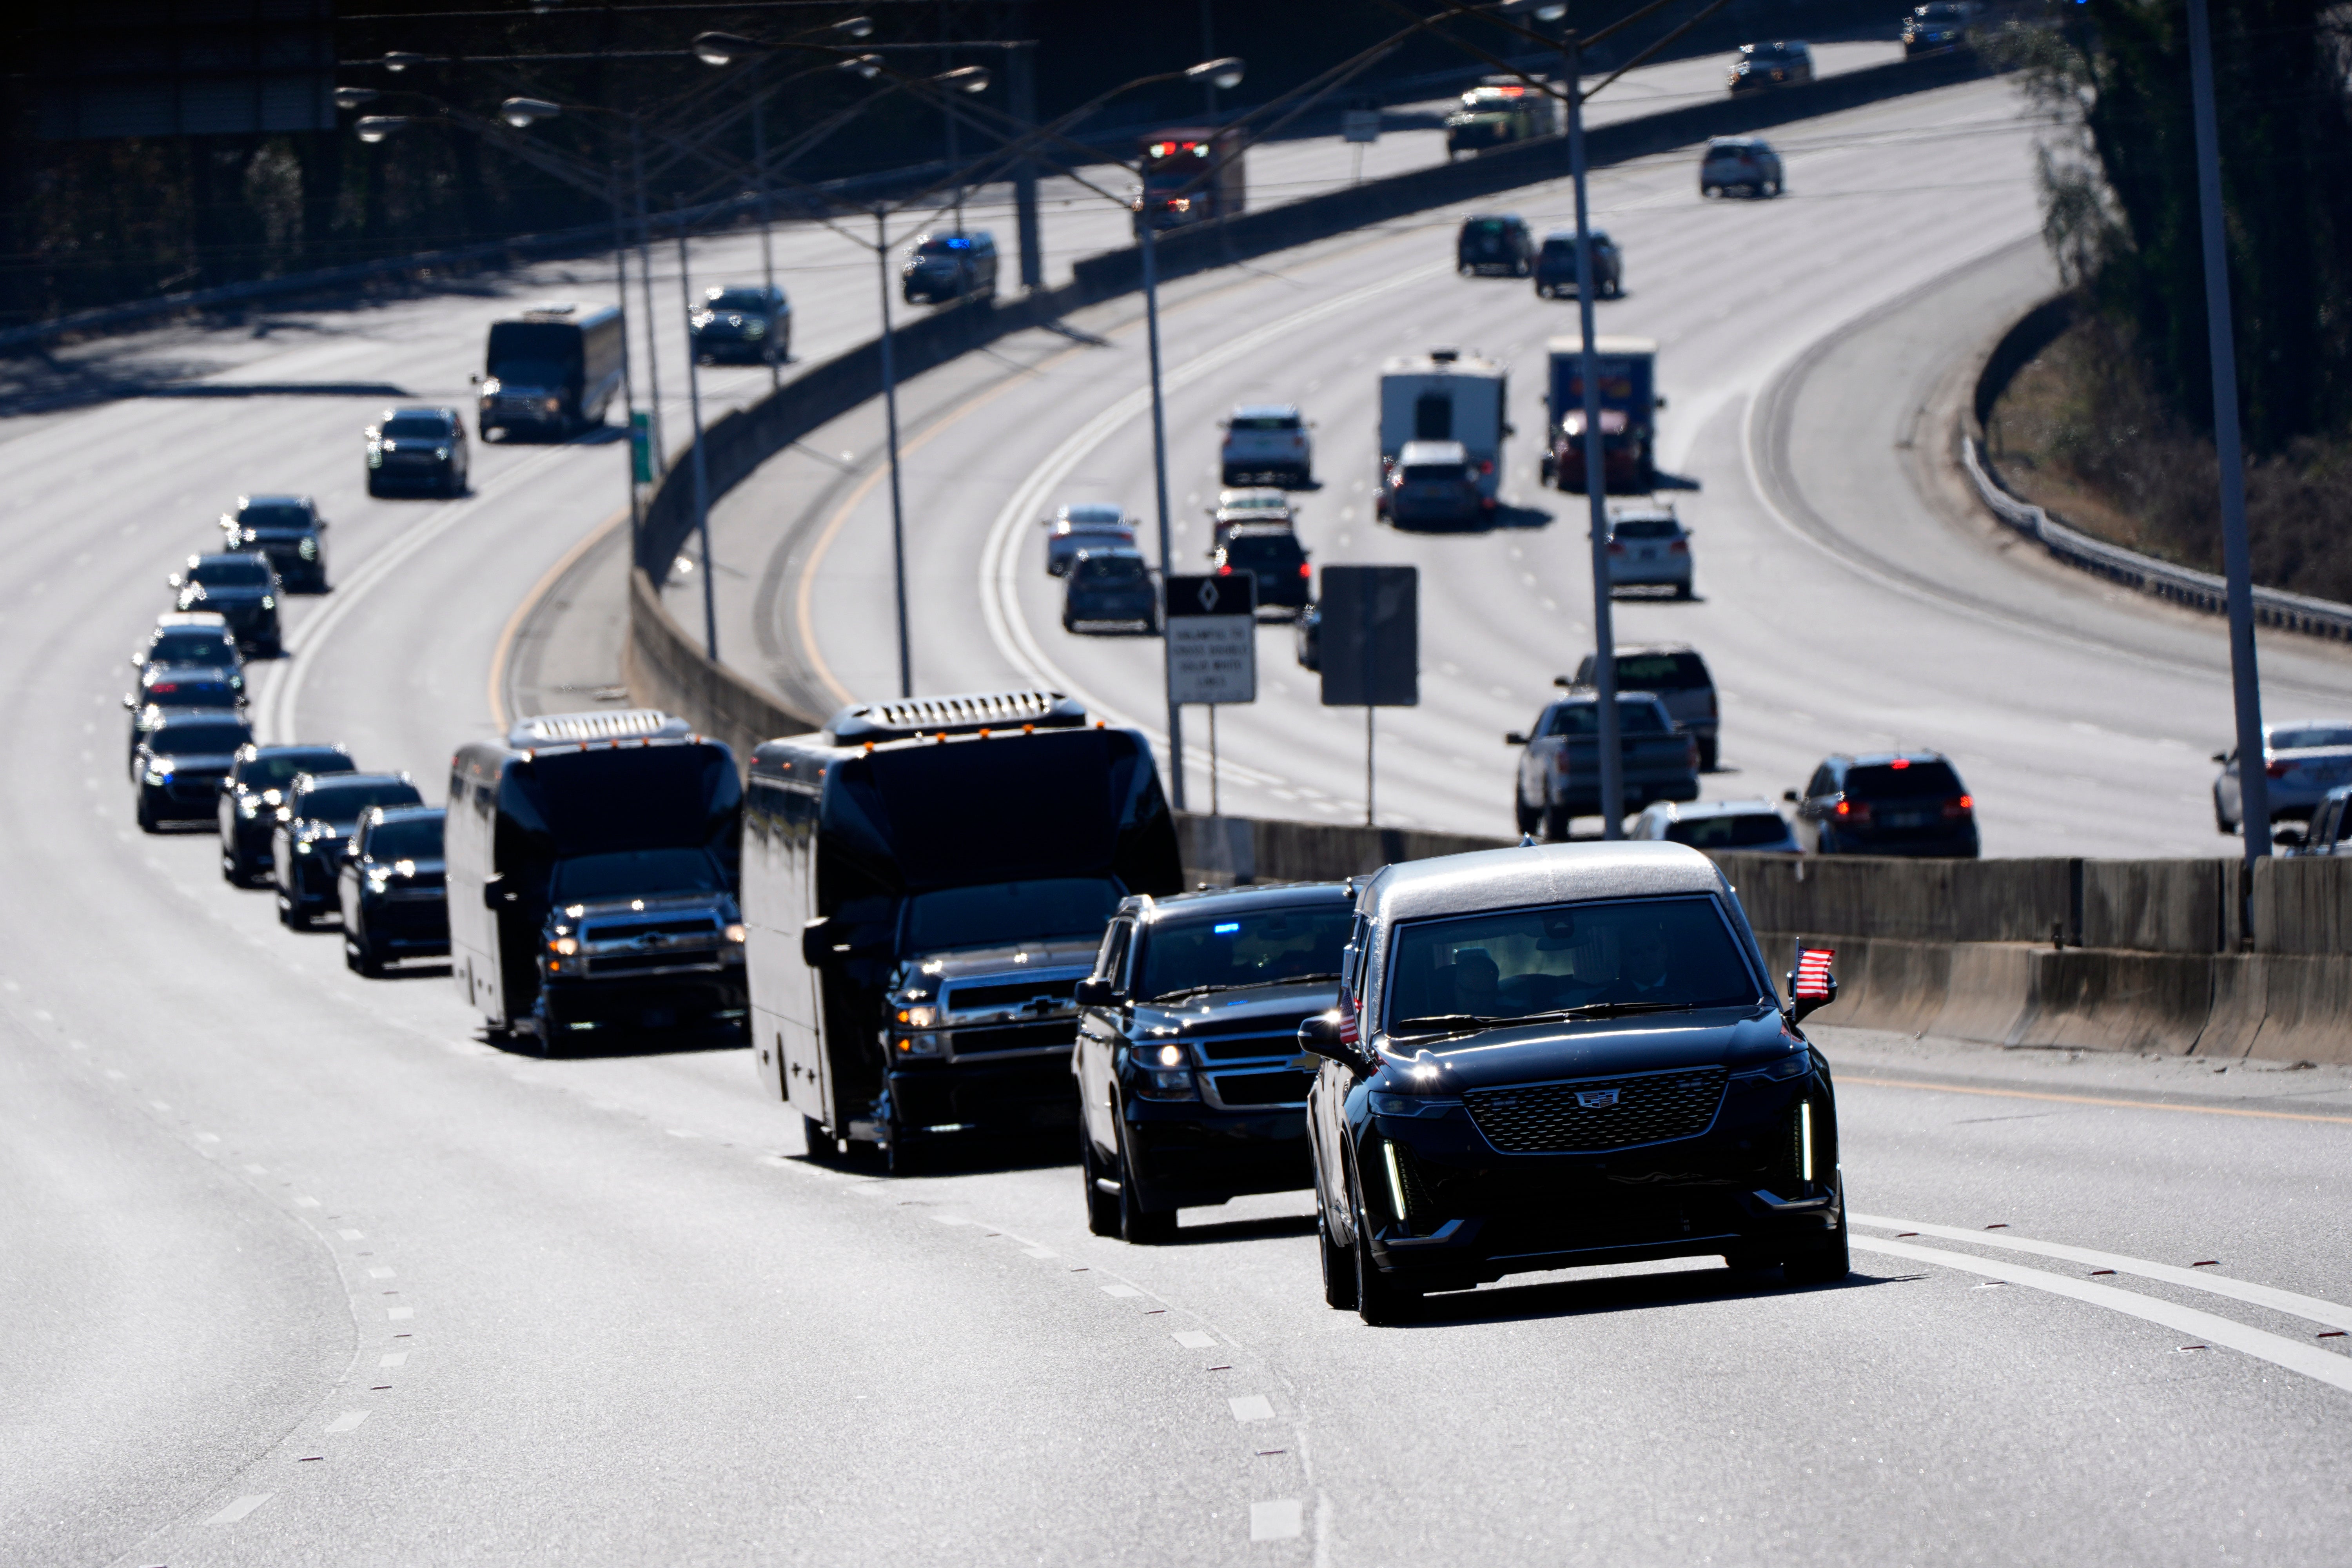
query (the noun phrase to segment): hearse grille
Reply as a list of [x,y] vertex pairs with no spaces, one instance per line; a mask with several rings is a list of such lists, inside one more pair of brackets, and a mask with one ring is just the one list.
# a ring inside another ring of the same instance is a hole
[[1463,1097],[1475,1124],[1497,1149],[1510,1152],[1558,1152],[1614,1150],[1696,1136],[1713,1124],[1725,1092],[1728,1069],[1718,1067],[1674,1072],[1470,1091]]

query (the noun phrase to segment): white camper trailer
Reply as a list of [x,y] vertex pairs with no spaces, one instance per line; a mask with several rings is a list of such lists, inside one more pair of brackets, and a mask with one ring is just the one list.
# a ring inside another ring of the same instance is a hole
[[1382,363],[1380,407],[1380,493],[1383,503],[1393,483],[1396,460],[1405,444],[1413,441],[1454,441],[1465,446],[1485,501],[1496,500],[1503,471],[1503,444],[1513,432],[1507,416],[1507,374],[1503,366],[1475,354],[1438,348],[1427,355],[1393,358]]

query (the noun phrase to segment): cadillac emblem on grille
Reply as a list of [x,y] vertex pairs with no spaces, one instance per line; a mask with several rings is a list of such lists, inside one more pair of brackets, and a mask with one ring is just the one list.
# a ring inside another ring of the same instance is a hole
[[1597,1109],[1615,1105],[1619,1100],[1621,1090],[1614,1089],[1580,1092],[1576,1096],[1579,1106],[1587,1109]]

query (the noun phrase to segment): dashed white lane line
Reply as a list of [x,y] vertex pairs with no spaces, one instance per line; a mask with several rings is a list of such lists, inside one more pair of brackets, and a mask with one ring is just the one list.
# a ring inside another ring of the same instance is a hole
[[384,1368],[397,1368],[404,1365],[410,1352],[386,1352],[380,1357],[379,1366]]
[[363,1410],[353,1410],[343,1412],[332,1421],[328,1424],[324,1429],[328,1434],[342,1434],[354,1430],[368,1418],[370,1412]]
[[1112,1284],[1100,1287],[1104,1294],[1116,1298],[1139,1298],[1144,1293],[1134,1286],[1123,1284]]
[[1252,1504],[1250,1513],[1250,1539],[1254,1542],[1297,1538],[1303,1532],[1302,1504],[1296,1499],[1264,1501]]
[[126,1079],[127,1076],[121,1069],[107,1068],[104,1075],[110,1080],[121,1081]]
[[1206,1332],[1196,1331],[1182,1331],[1173,1332],[1171,1337],[1178,1345],[1185,1349],[1199,1350],[1214,1348],[1217,1342],[1213,1336]]
[[2248,1281],[2129,1257],[2005,1234],[1853,1214],[1851,1222],[1866,1227],[1917,1233],[1947,1240],[2049,1257],[2200,1290],[2298,1317],[2333,1328],[2352,1331],[2352,1307]]
[[266,1167],[257,1164],[247,1163],[242,1167],[246,1173],[252,1175],[265,1175],[268,1173]]
[[212,1525],[223,1525],[236,1522],[242,1520],[270,1499],[272,1492],[242,1496],[205,1521]]
[[353,1241],[364,1239],[364,1233],[355,1228],[344,1228],[338,1231],[339,1237],[348,1241]]
[[1228,1402],[1235,1419],[1243,1423],[1274,1418],[1276,1413],[1269,1399],[1263,1395],[1247,1395],[1230,1398]]
[[415,1309],[411,1307],[401,1306],[386,1308],[388,1321],[406,1321],[414,1318]]
[[1853,1247],[1982,1276],[2102,1307],[2171,1329],[2194,1340],[2226,1347],[2352,1393],[2352,1360],[2213,1314],[2158,1299],[2036,1269],[2014,1268],[1976,1256],[1856,1235],[1850,1239]]
[[388,1279],[395,1277],[394,1271],[391,1268],[378,1267],[371,1267],[368,1271],[369,1277],[373,1279]]
[[320,1202],[314,1197],[306,1195],[298,1195],[293,1201],[297,1206],[307,1208],[317,1208],[320,1206]]
[[1024,1248],[1025,1255],[1034,1258],[1050,1258],[1059,1256],[1055,1250],[1042,1246],[1031,1246]]

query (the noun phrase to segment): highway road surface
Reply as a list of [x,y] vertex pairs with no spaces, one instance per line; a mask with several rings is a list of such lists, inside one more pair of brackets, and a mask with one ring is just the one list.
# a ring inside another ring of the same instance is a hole
[[[1304,1194],[1187,1213],[1175,1246],[1141,1249],[1091,1236],[1062,1149],[899,1182],[814,1167],[740,1048],[659,1037],[551,1063],[484,1042],[438,970],[368,983],[345,971],[335,935],[280,931],[263,895],[227,887],[206,834],[140,835],[118,759],[125,655],[165,595],[161,578],[240,489],[308,489],[332,520],[333,594],[300,603],[259,705],[272,733],[346,740],[363,764],[410,768],[435,798],[453,744],[493,727],[518,608],[622,500],[618,448],[592,442],[478,450],[476,496],[455,502],[364,500],[356,427],[387,400],[462,401],[486,320],[551,289],[610,287],[595,268],[543,266],[509,284],[102,344],[28,374],[0,437],[15,481],[0,509],[11,590],[0,610],[0,721],[16,742],[0,792],[0,1563],[28,1564],[1079,1563],[2340,1563],[2352,1510],[2339,1476],[2351,1421],[2352,1263],[2340,1217],[2352,1110],[2347,1070],[2000,1052],[1823,1029],[1841,1082],[1856,1275],[1818,1290],[1692,1264],[1540,1277],[1444,1301],[1423,1324],[1379,1331],[1321,1305]],[[1725,753],[1748,789],[1840,736],[1914,721],[1954,749],[1988,805],[1990,847],[2108,847],[2208,848],[2162,741],[2204,750],[2216,633],[2011,562],[1856,464],[1882,512],[1859,518],[1822,465],[1899,416],[1847,383],[1928,371],[1900,333],[1944,352],[1939,311],[2023,291],[2027,142],[1999,89],[1974,88],[1789,132],[1793,194],[1778,206],[1700,207],[1672,160],[1609,175],[1604,201],[1633,268],[1612,325],[1674,331],[1672,470],[1694,477],[1702,603],[1628,608],[1634,627],[1702,641],[1738,697]],[[1500,730],[1530,712],[1580,619],[1572,521],[1482,540],[1406,541],[1345,516],[1363,471],[1363,356],[1453,337],[1517,354],[1555,323],[1514,286],[1451,280],[1442,218],[1185,285],[1170,315],[1183,495],[1201,491],[1208,419],[1234,396],[1295,393],[1321,418],[1326,486],[1307,514],[1319,559],[1419,559],[1432,605],[1426,706],[1390,730],[1398,818],[1496,824]],[[930,688],[1011,679],[1023,626],[1099,701],[1151,718],[1138,647],[1058,642],[1034,558],[1033,503],[1072,493],[1143,496],[1132,416],[1090,433],[1135,387],[1132,321],[1114,310],[1080,342],[1013,345],[921,406],[922,670]],[[1226,727],[1235,806],[1310,784],[1345,814],[1350,754],[1297,689]],[[881,631],[847,596],[873,564],[864,523],[839,531],[815,645],[841,679],[870,689]],[[593,705],[611,616],[583,602],[532,700]],[[807,356],[857,340],[856,266],[793,279]],[[805,500],[723,546],[747,606]],[[2078,721],[2114,737],[2095,789],[2056,779]],[[739,235],[699,247],[697,273],[740,275],[757,247]],[[2325,696],[2334,666],[2282,651],[2283,692]],[[764,371],[707,376],[714,403],[755,396]],[[2163,667],[2179,690],[2168,729],[2145,701]],[[997,534],[1022,541],[1010,578],[982,569]],[[866,481],[863,444],[832,507]]]

